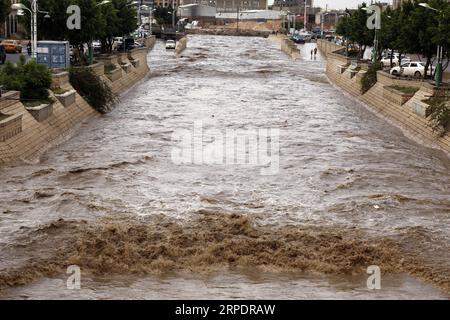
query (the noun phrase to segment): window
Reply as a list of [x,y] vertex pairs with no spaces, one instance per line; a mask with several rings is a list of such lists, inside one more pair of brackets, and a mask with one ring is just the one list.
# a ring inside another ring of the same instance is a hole
[[409,67],[410,64],[408,63],[406,63],[401,66],[402,68]]
[[409,66],[413,67],[417,67],[417,63],[411,63],[411,65]]

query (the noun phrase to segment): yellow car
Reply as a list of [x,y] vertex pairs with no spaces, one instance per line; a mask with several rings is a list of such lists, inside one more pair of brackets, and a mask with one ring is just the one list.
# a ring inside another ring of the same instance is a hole
[[21,53],[22,51],[22,47],[20,43],[18,41],[14,40],[5,40],[1,43],[5,48],[6,53]]

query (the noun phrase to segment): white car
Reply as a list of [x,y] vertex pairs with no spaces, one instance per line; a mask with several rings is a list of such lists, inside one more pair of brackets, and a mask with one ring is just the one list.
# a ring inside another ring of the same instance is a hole
[[[417,77],[422,77],[425,73],[425,63],[417,61],[412,61],[414,62],[410,62],[404,63],[400,66],[395,67],[390,70],[390,73],[393,75],[414,76]],[[428,71],[429,73],[430,71],[430,67]]]
[[166,43],[166,49],[175,49],[176,47],[176,42],[173,40],[167,40]]
[[[391,61],[390,59],[391,55],[389,54],[387,55],[385,55],[381,60],[382,65],[385,66],[390,66]],[[399,57],[398,53],[394,53],[393,56],[392,61],[393,67],[395,67],[399,65]],[[405,63],[411,62],[411,60],[409,57],[403,56],[401,60],[402,64]]]
[[113,50],[117,50],[117,48],[123,44],[123,37],[114,37],[113,48]]
[[96,51],[100,51],[101,49],[101,42],[97,40],[92,42],[92,46],[95,52]]
[[299,35],[303,37],[307,42],[312,40],[312,36],[313,36],[311,32],[306,31],[302,30],[303,31],[300,31]]

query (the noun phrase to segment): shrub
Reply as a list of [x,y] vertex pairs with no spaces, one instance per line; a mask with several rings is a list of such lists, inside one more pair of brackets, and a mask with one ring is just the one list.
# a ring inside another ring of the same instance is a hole
[[118,101],[118,97],[104,81],[89,68],[70,68],[70,83],[79,94],[96,110],[101,113],[106,113],[112,109]]
[[368,70],[364,75],[361,80],[361,93],[363,94],[365,93],[376,84],[377,80],[377,71],[381,70],[382,69],[382,65],[381,63],[377,61],[377,62],[371,64]]
[[449,97],[444,96],[442,97],[434,97],[425,101],[429,106],[426,112],[429,119],[433,124],[433,131],[439,132],[443,135],[450,130],[450,102]]
[[0,82],[6,90],[13,90],[21,92],[21,97],[24,101],[31,100],[48,100],[49,96],[48,90],[50,89],[52,81],[51,72],[45,65],[38,64],[33,60],[25,64],[25,59],[22,55],[16,66],[9,62],[7,62],[0,74]]
[[404,94],[410,95],[414,95],[420,88],[416,87],[407,87],[395,85],[392,85],[388,87],[391,88],[395,90],[399,91]]

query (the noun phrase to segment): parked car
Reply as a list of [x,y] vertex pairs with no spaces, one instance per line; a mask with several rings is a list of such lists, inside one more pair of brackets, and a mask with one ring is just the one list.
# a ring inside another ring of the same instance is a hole
[[99,41],[93,41],[92,45],[93,47],[94,52],[100,52],[101,50],[101,42]]
[[[416,61],[412,61],[414,62],[410,62],[404,63],[400,66],[395,67],[390,70],[391,75],[397,75],[421,77],[425,75],[425,64],[422,62]],[[427,71],[430,72],[430,70]]]
[[302,30],[303,31],[300,31],[299,35],[303,37],[306,42],[308,42],[312,40],[312,38],[313,34],[311,32]]
[[291,38],[292,40],[293,41],[298,44],[304,44],[306,42],[304,37],[301,35],[297,34],[295,35]]
[[6,53],[21,53],[22,51],[22,47],[20,43],[18,41],[14,40],[5,40],[0,44],[4,45]]
[[176,47],[176,42],[173,40],[167,40],[166,43],[166,49],[175,49]]
[[[390,66],[391,60],[391,55],[389,54],[385,54],[381,60],[382,65],[385,66]],[[399,64],[399,55],[398,53],[394,53],[392,57],[392,61],[393,67],[398,66]],[[401,61],[402,63],[406,63],[411,62],[411,60],[410,58],[406,56],[402,56]]]
[[139,47],[138,46],[133,38],[125,38],[124,42],[120,43],[117,47],[117,51],[122,52],[124,51],[124,44],[125,42],[125,51],[131,50],[137,47]]

